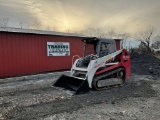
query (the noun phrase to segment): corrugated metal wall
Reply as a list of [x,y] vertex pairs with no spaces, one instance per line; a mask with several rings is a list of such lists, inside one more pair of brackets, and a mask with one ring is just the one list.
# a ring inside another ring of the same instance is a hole
[[[83,52],[83,44],[81,41],[82,38],[74,37],[55,36],[30,34],[14,33],[1,32],[0,35],[0,77],[16,76],[21,75],[31,74],[44,72],[48,71],[52,71],[65,69],[69,69],[71,68],[72,56],[77,54],[81,56],[82,56]],[[70,44],[70,56],[50,57],[47,56],[47,42],[69,42]]]
[[[69,69],[71,68],[72,60],[72,56],[74,55],[78,55],[81,57],[83,54],[83,42],[80,40],[83,38],[76,37],[58,36],[50,35],[46,35],[30,34],[18,33],[0,32],[0,78],[5,77],[17,76],[22,75],[32,74],[59,70]],[[56,56],[48,57],[47,54],[47,42],[69,42],[70,44],[70,56],[59,56],[61,57]],[[120,41],[118,40],[116,45],[117,49],[120,49]],[[90,53],[93,49],[91,48]]]

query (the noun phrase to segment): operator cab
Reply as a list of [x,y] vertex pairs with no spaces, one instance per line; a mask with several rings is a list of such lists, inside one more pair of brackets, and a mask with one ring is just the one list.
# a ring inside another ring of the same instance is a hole
[[99,44],[97,46],[97,52],[99,57],[103,57],[116,51],[116,45],[115,40],[111,39],[108,39],[100,38]]
[[82,40],[84,43],[84,52],[83,57],[87,56],[86,55],[87,50],[86,52],[87,43],[88,44],[93,45],[94,49],[94,53],[93,54],[98,56],[99,57],[103,57],[116,51],[116,44],[114,39],[109,39],[99,38],[93,37],[95,38],[87,38]]
[[[84,43],[84,47],[83,58],[80,59],[78,63],[77,67],[88,67],[89,64],[91,60],[93,60],[103,57],[116,51],[116,44],[114,39],[109,39],[99,38],[93,37],[95,38],[87,38],[82,40]],[[91,47],[91,49],[86,49],[89,47]],[[88,50],[91,50],[89,53]]]

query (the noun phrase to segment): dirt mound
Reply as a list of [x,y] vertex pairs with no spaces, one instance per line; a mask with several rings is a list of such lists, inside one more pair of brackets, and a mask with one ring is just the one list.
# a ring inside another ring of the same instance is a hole
[[151,55],[145,54],[147,53],[140,53],[135,52],[131,53],[131,73],[141,75],[151,75],[158,79],[159,77],[160,79],[160,59],[157,58]]

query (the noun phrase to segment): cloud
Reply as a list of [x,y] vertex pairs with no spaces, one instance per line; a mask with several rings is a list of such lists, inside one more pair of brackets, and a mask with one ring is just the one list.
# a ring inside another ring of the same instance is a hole
[[37,21],[41,23],[45,27],[51,27],[55,28],[60,31],[64,31],[69,30],[73,31],[84,30],[90,28],[97,28],[101,29],[105,31],[109,28],[115,28],[116,31],[121,32],[127,32],[134,33],[141,30],[145,27],[149,25],[155,26],[160,28],[160,22],[159,24],[160,17],[159,10],[160,12],[159,4],[160,6],[160,1],[158,0],[101,0],[44,0],[6,0],[0,0],[0,17],[10,17],[10,26],[18,26],[20,21],[26,24],[31,25],[33,21]]
[[24,24],[29,25],[35,21],[41,21],[41,19],[46,19],[45,13],[44,15],[42,8],[41,10],[40,8],[41,4],[37,3],[32,0],[21,0],[23,1],[15,0],[0,0],[0,18],[9,18],[9,26],[15,27],[19,27],[19,23],[22,22]]

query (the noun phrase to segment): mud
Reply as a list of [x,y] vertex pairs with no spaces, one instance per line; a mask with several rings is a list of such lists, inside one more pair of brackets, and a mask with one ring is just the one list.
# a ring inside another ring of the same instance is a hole
[[[10,92],[4,95],[4,94],[0,97],[2,101],[0,105],[0,109],[4,119],[17,120],[45,119],[50,119],[48,118],[57,119],[55,120],[61,119],[61,116],[63,112],[64,118],[65,120],[69,113],[69,116],[74,119],[73,114],[78,111],[86,108],[86,110],[93,107],[94,106],[102,106],[103,110],[103,104],[112,106],[113,107],[127,101],[127,100],[132,98],[139,99],[143,99],[145,100],[151,98],[155,98],[160,100],[160,95],[159,97],[160,90],[154,89],[153,90],[153,86],[155,86],[155,80],[152,80],[152,77],[149,76],[135,75],[131,77],[131,78],[125,86],[117,88],[110,89],[102,91],[92,91],[86,94],[75,96],[71,96],[65,93],[66,92],[59,91],[53,88],[49,87],[39,89],[20,91]],[[156,88],[158,88],[160,84],[159,79],[156,83]],[[133,107],[132,103],[129,107]],[[114,118],[114,116],[113,116],[109,118]],[[83,114],[88,114],[87,112]],[[54,116],[52,115],[56,115],[56,117]],[[99,112],[98,110],[97,113]]]

